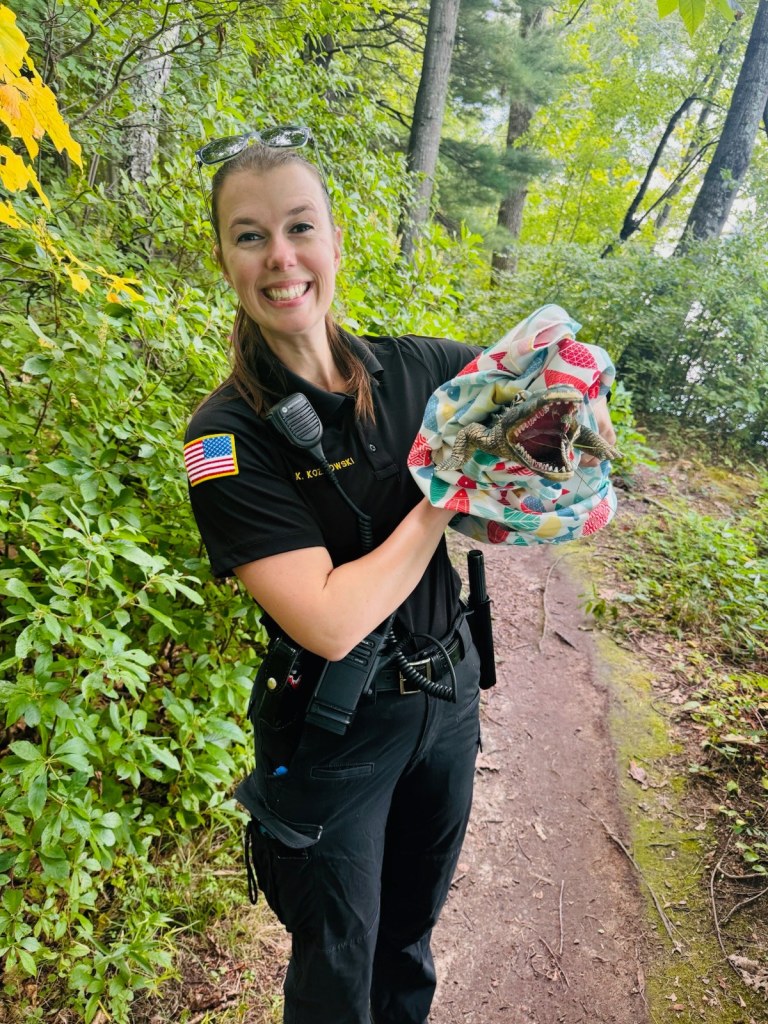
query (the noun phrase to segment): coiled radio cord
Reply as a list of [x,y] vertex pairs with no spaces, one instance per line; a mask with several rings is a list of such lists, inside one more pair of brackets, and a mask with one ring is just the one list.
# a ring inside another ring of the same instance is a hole
[[457,695],[457,680],[453,664],[444,645],[435,638],[428,634],[412,634],[412,636],[425,639],[435,646],[441,654],[447,667],[450,678],[450,683],[445,683],[427,678],[414,666],[410,664],[407,657],[402,650],[405,640],[398,641],[392,628],[389,632],[389,639],[394,645],[391,653],[392,659],[404,677],[421,691],[432,697],[455,703]]

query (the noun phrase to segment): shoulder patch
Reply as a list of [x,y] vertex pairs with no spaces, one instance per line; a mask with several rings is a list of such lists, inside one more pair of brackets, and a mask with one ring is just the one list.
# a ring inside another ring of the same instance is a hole
[[203,436],[184,445],[184,460],[190,485],[195,486],[204,481],[220,477],[240,474],[236,456],[235,437],[231,434],[214,434]]

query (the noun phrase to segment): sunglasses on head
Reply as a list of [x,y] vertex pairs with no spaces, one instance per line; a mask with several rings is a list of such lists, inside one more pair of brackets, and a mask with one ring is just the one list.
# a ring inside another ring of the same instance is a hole
[[323,186],[328,191],[325,171],[311,130],[307,126],[293,125],[283,125],[260,130],[254,130],[241,134],[213,140],[200,147],[195,153],[197,168],[209,218],[213,225],[213,218],[202,176],[202,165],[208,166],[226,162],[239,154],[250,144],[254,142],[270,148],[300,149],[308,145],[312,147],[315,155]]

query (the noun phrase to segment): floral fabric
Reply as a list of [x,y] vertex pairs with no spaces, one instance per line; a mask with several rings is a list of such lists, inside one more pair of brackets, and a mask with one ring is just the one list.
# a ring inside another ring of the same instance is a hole
[[583,425],[598,430],[589,402],[608,392],[615,376],[615,368],[604,349],[574,340],[581,325],[571,319],[564,309],[552,304],[540,308],[487,349],[456,376],[436,390],[427,404],[421,429],[410,452],[408,464],[415,481],[432,504],[461,513],[450,525],[476,541],[499,544],[558,543],[589,535],[606,525],[616,512],[616,496],[609,477],[610,462],[592,467],[579,467],[580,452],[576,451],[574,477],[563,483],[547,480],[523,465],[498,461],[497,457],[478,450],[457,470],[437,470],[437,465],[450,457],[455,437],[462,426],[475,422],[486,423],[522,390],[534,394],[558,383],[577,386],[585,397],[577,418]]

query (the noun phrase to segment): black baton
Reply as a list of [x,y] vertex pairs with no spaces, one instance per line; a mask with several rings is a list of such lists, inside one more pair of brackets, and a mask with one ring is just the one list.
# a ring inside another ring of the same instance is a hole
[[474,644],[479,653],[481,668],[480,688],[487,689],[495,685],[496,676],[491,611],[491,602],[487,592],[483,554],[480,550],[472,549],[467,556],[469,591],[467,617]]

